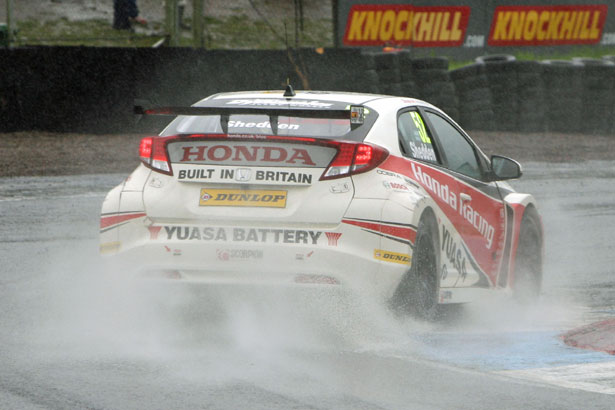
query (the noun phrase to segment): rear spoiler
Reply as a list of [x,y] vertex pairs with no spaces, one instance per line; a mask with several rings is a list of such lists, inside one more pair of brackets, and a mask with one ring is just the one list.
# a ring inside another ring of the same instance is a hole
[[304,118],[333,119],[348,119],[353,127],[363,124],[364,120],[365,108],[361,105],[350,105],[347,109],[339,110],[341,109],[279,108],[246,106],[234,107],[215,107],[171,106],[146,108],[141,105],[135,105],[133,110],[135,115],[159,115],[176,116],[180,115],[195,116],[200,116],[219,115],[222,128],[225,133],[228,133],[228,123],[230,115],[265,115],[269,116],[273,132],[277,135],[277,117],[282,116],[288,116]]
[[[134,105],[134,113],[138,115],[164,115],[175,116],[179,115],[198,116],[216,115],[225,116],[229,116],[234,114],[245,115],[266,115],[274,117],[279,116],[289,116],[307,118],[338,119],[351,119],[350,114],[352,110],[333,110],[325,109],[285,108],[253,107],[212,107],[176,106],[156,107],[146,108],[140,105]],[[350,106],[357,107],[363,108],[362,106]]]

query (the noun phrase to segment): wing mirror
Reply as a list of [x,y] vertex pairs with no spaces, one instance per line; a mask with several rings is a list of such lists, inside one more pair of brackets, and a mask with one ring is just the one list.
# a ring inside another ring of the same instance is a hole
[[516,161],[512,159],[503,156],[495,155],[491,155],[491,166],[492,172],[496,180],[504,180],[520,178],[522,175],[522,169],[520,164]]

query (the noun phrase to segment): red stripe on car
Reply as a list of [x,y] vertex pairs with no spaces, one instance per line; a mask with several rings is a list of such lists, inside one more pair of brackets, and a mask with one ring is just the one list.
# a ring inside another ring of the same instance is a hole
[[387,225],[376,223],[344,219],[342,222],[348,224],[358,226],[367,229],[379,232],[406,240],[410,240],[413,244],[416,237],[416,231],[412,228],[396,226]]
[[142,212],[138,213],[124,214],[118,214],[107,216],[101,217],[100,222],[100,228],[102,229],[127,221],[145,216],[146,214]]

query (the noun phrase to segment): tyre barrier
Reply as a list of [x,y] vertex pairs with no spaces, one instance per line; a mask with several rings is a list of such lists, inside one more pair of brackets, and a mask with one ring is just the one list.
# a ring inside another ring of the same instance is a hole
[[582,96],[583,88],[582,79],[584,64],[577,61],[561,60],[545,60],[541,62],[543,69],[543,79],[545,87],[545,102],[547,107],[546,114],[546,130],[550,131],[574,133],[582,131],[585,125],[581,123],[582,117]]
[[494,115],[494,120],[498,130],[507,131],[516,130],[518,122],[519,102],[517,87],[518,87],[516,64],[516,58],[511,55],[496,55],[494,56],[483,56],[476,59],[476,63],[485,65],[485,73],[488,85],[491,95],[492,108]]
[[615,101],[615,62],[606,59],[574,58],[573,61],[583,64],[584,68],[581,82],[582,90],[581,96],[582,108],[583,131],[595,134],[604,134],[609,132],[614,129]]
[[418,95],[418,91],[413,68],[411,55],[409,51],[401,51],[398,55],[399,68],[400,72],[400,95],[402,96],[413,97]]
[[542,65],[535,61],[516,61],[514,64],[516,69],[517,77],[517,86],[515,95],[517,99],[517,126],[515,130],[525,132],[544,132],[546,129],[546,123],[545,118],[547,106],[545,99],[545,89],[543,81]]
[[495,130],[496,126],[491,92],[484,63],[476,63],[450,71],[450,76],[454,84],[459,103],[459,121],[461,126],[467,129],[474,130]]
[[512,62],[516,61],[516,57],[512,55],[502,54],[498,54],[494,55],[490,55],[480,56],[475,59],[475,62],[480,63],[503,63]]
[[[379,93],[379,83],[374,58],[370,55],[346,49],[339,50],[326,49],[320,53],[310,49],[304,49],[299,51],[294,59],[295,71],[301,70],[307,80],[309,89],[315,89],[337,91],[366,92]],[[300,82],[292,82],[297,89],[304,85]]]
[[546,126],[544,119],[545,111],[544,89],[541,66],[536,61],[518,61],[513,55],[492,55],[478,57],[475,62],[485,64],[485,71],[488,85],[491,95],[494,118],[496,128],[501,131],[511,131],[540,132],[545,130]]
[[378,78],[378,89],[381,94],[401,96],[401,91],[400,87],[401,79],[401,75],[399,67],[399,60],[398,53],[392,52],[380,52],[372,54],[375,64],[375,68]]
[[412,60],[411,65],[417,87],[417,92],[418,98],[429,102],[442,109],[455,120],[459,120],[460,115],[459,110],[459,101],[456,92],[455,86],[451,79],[448,60],[441,57],[423,58]]
[[[450,70],[447,58],[412,58],[410,50],[377,53],[355,49],[243,50],[199,50],[184,48],[153,49],[58,47],[0,49],[0,58],[11,63],[0,66],[0,131],[25,131],[34,129],[61,132],[92,132],[97,133],[143,131],[143,120],[138,128],[131,110],[135,98],[159,105],[188,105],[201,98],[218,92],[257,89],[282,89],[288,79],[298,90],[303,88],[323,90],[361,92],[419,98],[438,106],[468,130],[540,132],[549,131],[576,133],[615,134],[615,55],[594,59],[577,58],[572,60],[520,61],[510,55],[491,55],[478,57],[473,64]],[[161,128],[152,125],[151,133]]]

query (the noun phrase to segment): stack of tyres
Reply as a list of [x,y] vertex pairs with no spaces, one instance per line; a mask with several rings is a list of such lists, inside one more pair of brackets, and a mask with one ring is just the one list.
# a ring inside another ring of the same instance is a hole
[[518,83],[517,78],[516,63],[516,58],[511,55],[489,55],[476,58],[477,63],[485,64],[485,71],[491,93],[492,105],[495,121],[496,130],[507,131],[517,130],[519,103],[517,92]]
[[401,94],[402,96],[414,98],[418,98],[418,91],[413,68],[413,62],[409,51],[401,51],[398,55],[400,75],[401,83],[400,82]]
[[524,132],[541,132],[545,131],[547,124],[545,116],[546,112],[545,96],[545,92],[542,73],[543,66],[536,61],[516,61],[517,81],[517,88],[516,93],[518,100],[518,113],[517,130]]
[[[615,104],[613,107],[613,117],[611,125],[610,133],[615,134]],[[615,63],[615,55],[606,55],[602,56],[602,59],[608,61]]]
[[374,56],[370,53],[365,53],[361,52],[359,61],[345,62],[348,67],[354,66],[354,74],[350,75],[346,80],[348,83],[348,91],[378,94],[380,91],[379,79],[375,68],[376,68]]
[[378,76],[380,93],[388,95],[401,96],[402,94],[400,85],[401,81],[401,77],[399,67],[399,60],[398,53],[392,52],[378,52],[373,54],[377,76]]
[[[0,125],[3,131],[17,131],[28,126],[25,121],[30,122],[32,127],[41,127],[41,113],[45,113],[44,106],[41,102],[46,94],[39,94],[40,88],[49,86],[44,74],[45,64],[36,64],[40,59],[35,49],[22,48],[18,49],[8,49],[3,51],[7,61],[11,61],[11,64],[0,64],[0,117],[2,121]],[[28,107],[39,104],[39,112]],[[35,87],[40,84],[39,89]]]
[[[354,49],[325,49],[318,52],[311,49],[302,49],[298,57],[294,60],[301,70],[305,71],[309,89],[318,90],[379,93],[378,78],[375,69],[373,56]],[[294,86],[299,90],[299,83]]]
[[459,104],[459,122],[465,128],[471,130],[495,130],[494,114],[492,108],[491,92],[485,70],[485,64],[475,63],[450,71],[450,75],[455,87],[457,93]]
[[582,80],[582,112],[584,127],[584,131],[595,134],[606,134],[613,131],[615,102],[615,63],[606,59],[574,58],[573,60],[584,64],[584,68]]
[[561,60],[545,60],[541,62],[543,70],[543,79],[546,93],[545,98],[547,110],[546,114],[547,120],[547,130],[550,131],[573,133],[582,131],[584,127],[582,115],[582,86],[583,64],[577,61]]
[[459,105],[454,83],[452,82],[448,68],[449,64],[448,58],[440,57],[424,58],[411,60],[412,69],[418,90],[418,97],[442,109],[455,120],[459,120]]

